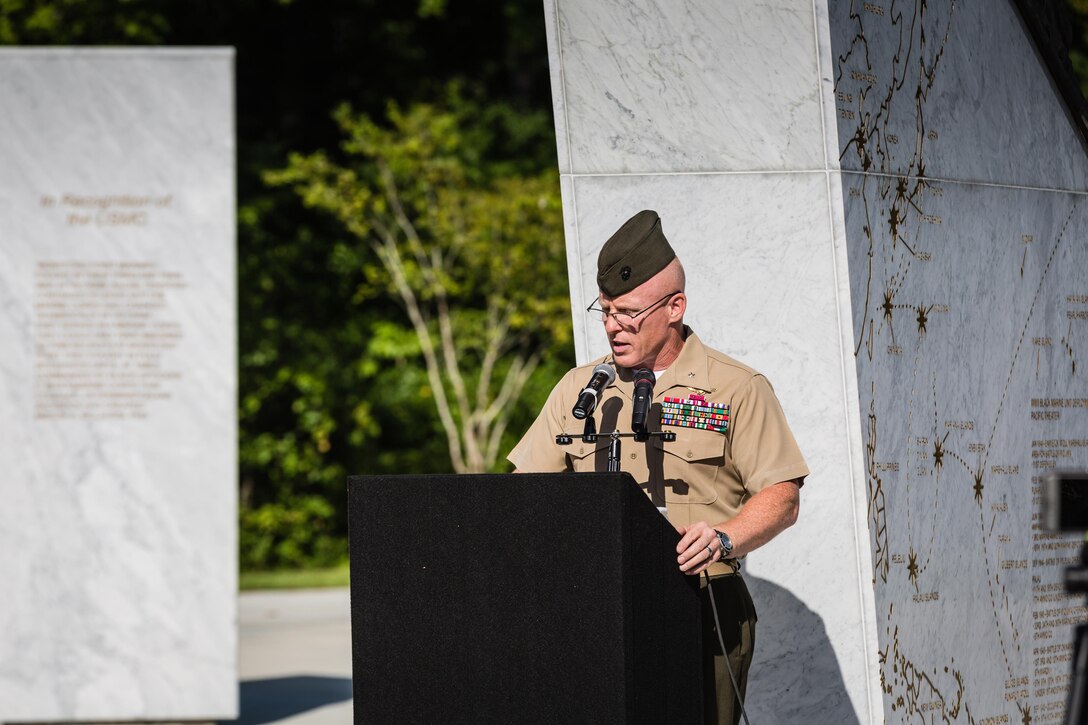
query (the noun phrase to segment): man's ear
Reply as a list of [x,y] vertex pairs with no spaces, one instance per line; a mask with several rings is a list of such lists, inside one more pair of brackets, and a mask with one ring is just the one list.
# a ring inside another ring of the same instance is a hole
[[683,319],[684,314],[686,310],[686,294],[680,293],[671,299],[668,306],[669,318],[670,322],[678,322]]

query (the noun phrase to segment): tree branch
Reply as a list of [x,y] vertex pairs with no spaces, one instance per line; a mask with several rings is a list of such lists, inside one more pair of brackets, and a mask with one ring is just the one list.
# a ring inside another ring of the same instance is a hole
[[426,365],[427,373],[435,398],[436,407],[446,434],[452,463],[456,472],[461,473],[468,472],[458,431],[445,390],[437,355],[429,328],[423,315],[416,296],[406,278],[403,262],[392,231],[380,219],[374,219],[372,225],[382,239],[373,245],[383,265],[393,278],[394,284],[403,302],[419,341]]
[[487,343],[481,365],[480,375],[476,393],[476,411],[484,411],[488,406],[491,381],[494,366],[498,359],[503,347],[504,337],[509,325],[510,312],[508,307],[501,322],[498,318],[498,312],[493,299],[489,299],[487,309]]
[[376,162],[382,181],[386,198],[398,226],[403,232],[428,287],[434,290],[441,288],[441,283],[435,278],[434,269],[427,262],[427,256],[421,239],[415,226],[408,217],[401,202],[399,190],[392,172],[385,160],[377,157]]
[[486,458],[489,468],[497,460],[499,447],[513,409],[509,402],[519,397],[523,388],[538,365],[540,359],[539,354],[534,352],[524,363],[521,356],[516,357],[511,366],[504,381],[500,394],[496,399],[497,411],[486,448]]
[[441,347],[446,367],[446,373],[450,380],[462,422],[461,431],[464,441],[466,458],[471,464],[480,460],[480,451],[473,424],[473,417],[464,380],[461,374],[457,357],[457,350],[452,328],[451,315],[445,293],[441,291],[436,300]]

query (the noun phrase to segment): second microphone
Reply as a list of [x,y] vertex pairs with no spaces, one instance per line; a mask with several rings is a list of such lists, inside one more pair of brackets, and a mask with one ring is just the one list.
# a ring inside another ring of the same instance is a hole
[[579,395],[578,399],[571,412],[575,418],[581,420],[592,414],[596,408],[602,391],[615,380],[616,374],[614,367],[605,363],[597,365],[593,370],[591,377],[587,385]]

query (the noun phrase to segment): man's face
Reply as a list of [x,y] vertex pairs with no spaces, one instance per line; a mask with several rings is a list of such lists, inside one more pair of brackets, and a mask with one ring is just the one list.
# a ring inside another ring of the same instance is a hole
[[605,330],[616,364],[625,368],[652,367],[669,338],[671,324],[682,319],[685,299],[682,292],[667,288],[661,281],[672,282],[655,277],[626,294],[612,298],[601,291],[598,303],[604,312],[615,313],[607,316],[604,322]]

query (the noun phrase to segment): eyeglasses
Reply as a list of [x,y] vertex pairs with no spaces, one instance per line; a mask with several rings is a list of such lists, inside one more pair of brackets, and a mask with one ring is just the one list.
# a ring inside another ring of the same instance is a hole
[[592,304],[586,308],[587,312],[597,313],[596,314],[602,322],[606,322],[610,316],[620,325],[624,327],[634,327],[636,323],[636,319],[648,312],[673,296],[682,292],[681,290],[677,290],[666,295],[640,311],[634,312],[617,311],[609,312],[597,307]]

